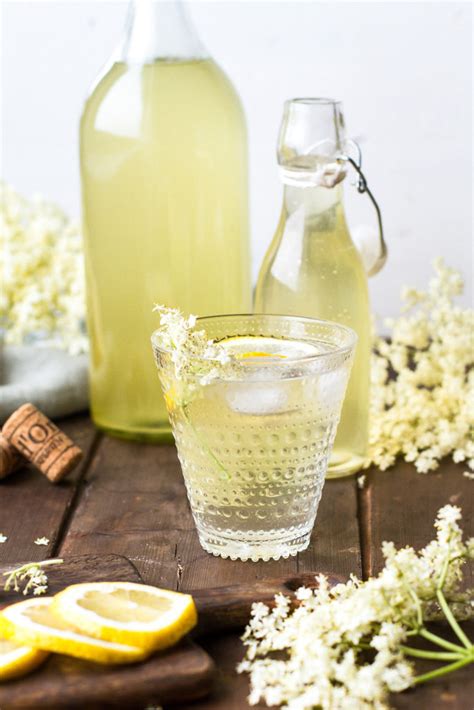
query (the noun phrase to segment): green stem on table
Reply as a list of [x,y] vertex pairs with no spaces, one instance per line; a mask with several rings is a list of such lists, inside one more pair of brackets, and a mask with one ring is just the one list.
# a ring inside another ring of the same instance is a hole
[[207,443],[202,437],[199,433],[189,417],[186,404],[182,404],[182,411],[185,419],[193,431],[197,439],[203,448],[218,468],[222,473],[226,479],[230,479],[230,476],[227,470],[215,455]]
[[474,647],[473,646],[459,625],[452,612],[443,594],[442,589],[438,588],[436,593],[438,601],[443,612],[444,612],[445,616],[453,631],[467,650],[473,651]]
[[435,644],[455,653],[459,653],[462,651],[464,654],[464,648],[448,641],[436,635],[429,631],[425,627],[418,630],[419,635]]
[[413,681],[413,685],[423,683],[437,677],[441,676],[446,675],[471,663],[474,662],[474,657],[470,655],[453,663],[449,664],[437,669],[424,674],[420,676],[415,677]]
[[468,650],[472,649],[472,645],[455,618],[450,609],[443,592],[443,588],[446,578],[450,563],[452,562],[448,548],[448,553],[445,558],[439,579],[437,584],[436,595],[441,608],[444,613],[446,618],[452,629],[458,638]]
[[458,653],[450,652],[445,652],[429,651],[418,649],[403,645],[401,645],[400,649],[404,655],[411,656],[418,658],[437,660],[459,660],[466,657],[464,650]]

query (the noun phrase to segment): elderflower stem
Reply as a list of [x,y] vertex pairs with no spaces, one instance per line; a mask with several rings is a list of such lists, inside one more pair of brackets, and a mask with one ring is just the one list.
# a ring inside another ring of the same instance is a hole
[[423,626],[423,613],[420,600],[416,593],[411,588],[409,585],[406,585],[409,591],[410,595],[414,601],[416,606],[417,614],[417,622],[419,626]]
[[[13,582],[14,591],[19,591],[18,578],[23,579],[25,574],[30,570],[36,568],[39,570],[46,566],[58,564],[62,564],[64,560],[57,558],[59,559],[50,559],[48,560],[24,564],[18,568],[3,573],[3,576],[7,577],[4,584],[4,590],[9,591]],[[29,590],[31,583],[27,582],[26,589]]]
[[423,683],[437,677],[441,676],[446,675],[471,663],[474,662],[474,657],[470,655],[467,657],[427,673],[420,676],[415,677],[412,682],[414,685]]
[[427,630],[426,628],[421,628],[418,633],[421,636],[435,644],[444,648],[451,651],[458,653],[461,651],[464,652],[464,648],[458,645],[452,643]]
[[451,538],[449,538],[448,543],[448,551],[444,561],[439,579],[437,583],[437,589],[441,591],[444,585],[449,567],[450,561],[450,556],[451,550],[450,548]]
[[437,585],[436,595],[441,608],[454,633],[465,647],[467,650],[472,650],[473,646],[457,622],[444,596],[443,589],[450,563],[450,549],[448,546],[448,553],[446,556],[442,569]]
[[186,421],[194,432],[196,438],[211,459],[222,473],[226,479],[230,479],[230,476],[227,470],[215,455],[209,446],[199,433],[190,418],[187,409],[187,405],[183,403],[182,408],[183,415]]
[[401,645],[400,648],[404,655],[411,656],[418,658],[438,660],[458,660],[464,658],[466,654],[463,652],[456,653],[452,652],[447,652],[427,651],[420,649],[413,648],[408,646]]
[[465,647],[468,650],[472,652],[474,647],[469,640],[457,622],[447,602],[441,589],[437,589],[436,595],[441,608],[445,615],[445,616],[453,631]]
[[[402,581],[403,585],[413,600],[416,608],[417,624],[417,628],[422,628],[424,623],[421,602],[418,596],[408,583],[405,576],[399,566],[396,566],[398,572]],[[386,595],[384,597],[388,603]]]

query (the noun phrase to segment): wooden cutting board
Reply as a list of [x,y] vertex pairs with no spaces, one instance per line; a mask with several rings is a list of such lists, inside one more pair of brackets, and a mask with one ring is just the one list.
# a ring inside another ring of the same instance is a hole
[[[154,655],[146,661],[135,665],[116,667],[108,667],[60,655],[52,654],[41,668],[29,675],[0,685],[0,710],[18,708],[78,708],[90,710],[97,706],[111,706],[131,708],[144,708],[148,706],[190,701],[205,696],[211,688],[215,670],[213,661],[208,654],[191,640],[187,639],[171,649]],[[142,582],[140,576],[130,561],[117,555],[101,556],[83,556],[66,559],[62,565],[52,566],[48,569],[49,586],[48,593],[53,594],[71,583],[98,581],[123,581]],[[22,599],[17,593],[0,592],[0,606]],[[0,566],[0,574],[19,565],[10,564]]]
[[[52,654],[41,668],[29,676],[0,685],[0,710],[19,708],[86,708],[90,710],[103,706],[134,708],[187,702],[205,696],[211,689],[215,671],[214,663],[208,654],[190,639],[186,639],[175,647],[155,655],[146,661],[135,665],[117,667],[108,667],[59,655]],[[198,624],[193,633],[194,637],[243,627],[248,621],[252,603],[259,600],[272,606],[276,592],[288,594],[302,585],[315,587],[314,572],[293,577],[283,577],[257,581],[251,585],[235,585],[192,592],[198,611]],[[49,587],[48,593],[53,594],[70,584],[91,581],[142,581],[134,566],[127,558],[116,555],[91,556],[65,558],[64,564],[48,568]],[[20,599],[17,593],[0,592],[0,607]],[[0,574],[15,567],[19,564],[0,565]],[[331,585],[341,581],[338,577],[330,577]]]

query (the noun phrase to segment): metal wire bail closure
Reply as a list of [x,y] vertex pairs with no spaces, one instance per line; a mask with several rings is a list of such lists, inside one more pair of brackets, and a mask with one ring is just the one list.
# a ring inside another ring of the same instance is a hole
[[356,160],[346,153],[340,154],[337,159],[340,164],[350,164],[354,169],[358,176],[357,189],[360,194],[366,193],[371,201],[375,209],[378,223],[379,239],[379,246],[378,255],[374,263],[367,270],[368,276],[372,276],[378,273],[383,267],[386,261],[388,252],[384,236],[381,212],[380,208],[373,194],[369,188],[366,178],[361,168],[362,160],[362,153],[360,147],[356,141],[348,139],[345,144],[354,147],[357,154]]

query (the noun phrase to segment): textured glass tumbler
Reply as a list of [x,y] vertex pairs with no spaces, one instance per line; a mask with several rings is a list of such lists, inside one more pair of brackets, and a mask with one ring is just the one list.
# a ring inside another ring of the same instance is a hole
[[[190,503],[202,547],[212,554],[242,560],[277,559],[295,554],[308,546],[324,482],[328,462],[335,436],[357,337],[352,330],[334,323],[307,318],[256,314],[199,318],[195,328],[204,330],[209,339],[247,348],[235,372],[212,378],[188,374],[177,380],[170,353],[159,347],[159,337],[153,333],[152,343]],[[256,353],[253,344],[262,342],[278,344],[280,355]],[[188,368],[202,373],[203,367]]]

